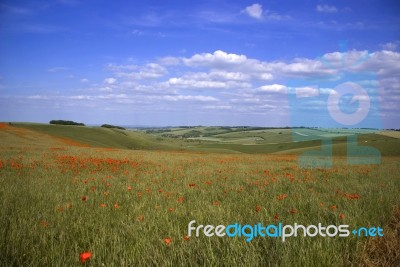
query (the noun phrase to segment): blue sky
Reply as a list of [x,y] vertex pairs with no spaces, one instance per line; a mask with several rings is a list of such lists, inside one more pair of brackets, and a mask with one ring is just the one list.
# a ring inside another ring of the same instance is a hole
[[47,122],[52,119],[69,119],[90,124],[151,125],[155,126],[178,125],[243,125],[278,126],[367,127],[400,128],[399,104],[400,100],[400,17],[400,4],[396,1],[361,0],[357,1],[224,1],[118,1],[82,0],[12,1],[2,0],[0,6],[0,121],[18,121]]

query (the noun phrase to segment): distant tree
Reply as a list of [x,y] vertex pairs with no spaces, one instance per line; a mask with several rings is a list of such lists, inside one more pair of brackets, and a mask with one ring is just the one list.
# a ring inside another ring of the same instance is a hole
[[70,125],[81,126],[85,126],[85,124],[81,123],[73,122],[75,121],[61,120],[52,120],[48,123],[58,125]]
[[113,128],[117,129],[126,130],[124,127],[111,125],[107,124],[103,124],[102,126],[101,124],[101,127],[108,128]]

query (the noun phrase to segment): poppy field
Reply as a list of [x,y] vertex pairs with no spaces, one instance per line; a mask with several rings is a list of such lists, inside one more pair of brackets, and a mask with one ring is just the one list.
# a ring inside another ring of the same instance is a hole
[[[398,212],[400,201],[399,157],[383,157],[380,165],[347,165],[345,157],[335,157],[333,167],[326,169],[302,169],[297,165],[297,155],[279,154],[229,154],[201,152],[131,150],[95,147],[29,130],[0,124],[0,266],[201,266],[378,266],[395,264],[399,257],[399,244],[396,235],[399,226],[391,223]],[[224,237],[188,236],[188,223],[193,220],[200,224],[226,225],[237,222],[252,225],[262,223],[346,225],[353,227],[380,227],[384,229],[384,237],[360,237],[352,235],[345,237],[292,237],[283,242],[279,238],[257,237],[247,243],[244,237]]]

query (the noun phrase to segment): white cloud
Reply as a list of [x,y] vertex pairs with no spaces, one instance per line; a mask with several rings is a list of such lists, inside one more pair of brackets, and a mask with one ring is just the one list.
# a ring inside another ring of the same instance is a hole
[[256,3],[246,7],[245,10],[246,14],[253,18],[260,19],[262,19],[262,15],[263,11],[262,5]]
[[328,5],[324,4],[326,5],[317,5],[316,10],[319,12],[330,13],[334,13],[338,12],[338,10],[335,6],[331,5],[333,6]]
[[187,66],[203,66],[224,67],[229,67],[227,66],[242,64],[247,61],[247,57],[245,55],[229,54],[223,51],[219,50],[218,50],[213,53],[214,54],[208,53],[196,54],[194,55],[190,58],[184,58],[183,61]]
[[396,41],[394,42],[390,42],[383,44],[381,44],[381,46],[384,50],[395,51],[397,48],[400,42],[400,41]]
[[167,74],[167,69],[163,66],[157,63],[149,63],[143,66],[127,65],[119,65],[109,64],[108,67],[111,70],[115,72],[115,76],[120,77],[136,80],[144,79],[145,80],[156,79],[161,77]]
[[211,102],[218,101],[218,99],[214,97],[210,96],[206,96],[198,95],[194,96],[190,95],[177,95],[175,96],[164,96],[163,99],[170,101],[178,101],[183,100],[194,101],[207,102]]
[[200,72],[188,73],[183,76],[184,78],[189,79],[194,79],[198,80],[199,79],[203,80],[216,81],[248,81],[251,79],[251,75],[241,72],[230,72],[222,70],[212,70],[209,72]]
[[229,53],[219,50],[218,50],[213,53],[208,53],[196,54],[189,58],[181,58],[181,60],[187,67],[204,67],[220,71],[241,73],[249,75],[253,78],[263,80],[271,80],[277,77],[288,77],[310,75],[332,75],[337,71],[330,69],[320,61],[318,60],[302,58],[295,59],[290,63],[279,61],[266,62],[255,59],[251,59],[244,55]]
[[117,80],[116,79],[111,77],[112,78],[108,78],[104,79],[103,83],[111,85],[114,84]]
[[205,109],[214,110],[228,110],[232,109],[232,106],[230,105],[210,105],[202,107]]
[[259,91],[264,92],[281,93],[286,93],[287,87],[285,85],[277,84],[274,84],[270,85],[265,85],[258,88]]
[[299,87],[295,88],[295,92],[297,97],[307,97],[318,96],[319,94],[319,90],[316,88],[308,86],[304,87]]
[[[378,76],[378,85],[366,77],[358,81],[367,91],[369,87],[379,87],[381,94],[382,112],[386,114],[397,111],[396,102],[400,97],[400,78],[396,78],[400,72],[400,53],[393,51],[384,50],[371,53],[367,51],[353,50],[345,52],[337,52],[327,53],[320,58],[296,58],[289,60],[264,61],[256,58],[250,58],[243,54],[230,53],[220,50],[214,52],[194,54],[187,57],[180,56],[160,58],[148,63],[132,65],[108,64],[106,68],[109,72],[103,82],[86,89],[80,93],[56,98],[61,103],[66,102],[65,105],[107,106],[111,108],[132,106],[139,110],[171,110],[184,112],[191,108],[205,112],[229,110],[233,114],[265,114],[271,111],[284,113],[288,109],[286,93],[296,93],[302,97],[315,96],[319,93],[321,99],[334,92],[335,82],[344,73],[374,72]],[[39,96],[32,96],[30,101],[51,101],[54,97],[46,98]],[[327,106],[323,100],[321,106],[315,104],[306,108],[316,111]],[[301,81],[299,84],[285,83],[292,80]],[[330,82],[320,84],[319,81]],[[324,87],[318,89],[317,85]]]
[[82,83],[88,83],[89,81],[89,79],[85,78],[83,78],[79,81]]
[[173,77],[175,78],[170,78],[167,83],[168,86],[173,88],[192,89],[218,89],[241,88],[245,88],[250,87],[250,84],[246,83],[239,82],[233,81],[214,81],[210,80],[192,79],[179,78]]
[[181,60],[180,59],[176,57],[168,56],[169,57],[164,57],[159,59],[158,62],[161,64],[159,65],[168,66],[172,66],[180,64]]

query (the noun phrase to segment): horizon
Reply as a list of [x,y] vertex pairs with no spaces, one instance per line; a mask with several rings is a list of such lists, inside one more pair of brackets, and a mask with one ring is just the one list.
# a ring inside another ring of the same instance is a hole
[[23,1],[3,1],[0,5],[0,37],[3,41],[0,45],[0,121],[20,121],[46,123],[55,118],[83,122],[89,125],[113,124],[118,125],[151,125],[155,127],[203,125],[209,126],[298,127],[400,129],[400,111],[398,104],[400,97],[399,6],[396,1],[310,1],[306,3],[287,1],[203,1],[195,3],[182,2],[148,1],[143,3],[66,0],[45,0],[33,2]]
[[95,124],[87,123],[79,121],[76,123],[82,123],[85,125],[72,125],[52,124],[48,122],[41,122],[19,121],[12,121],[8,122],[4,121],[0,123],[17,124],[47,124],[52,125],[71,126],[94,127],[100,127],[103,125],[107,125],[123,127],[128,129],[136,129],[140,128],[147,129],[161,128],[159,129],[176,128],[195,128],[199,127],[214,128],[250,128],[273,129],[297,129],[301,128],[308,129],[315,129],[332,130],[336,129],[341,130],[372,130],[383,131],[388,130],[399,131],[400,128],[379,128],[357,127],[332,127],[308,126],[276,126],[278,127],[270,126],[248,125],[158,125],[133,125],[105,123]]

